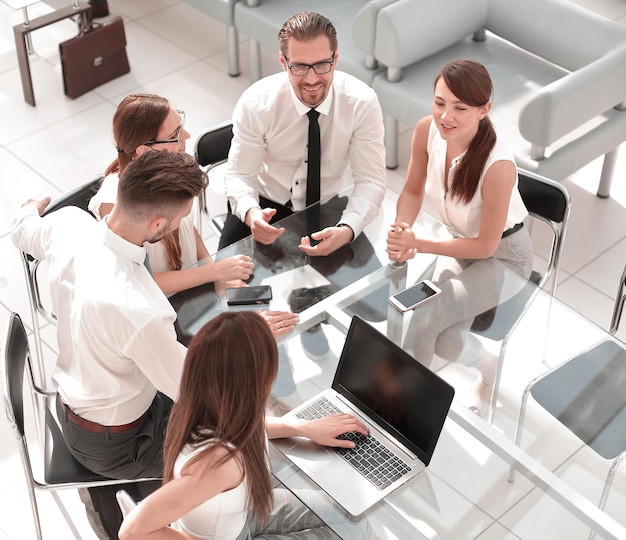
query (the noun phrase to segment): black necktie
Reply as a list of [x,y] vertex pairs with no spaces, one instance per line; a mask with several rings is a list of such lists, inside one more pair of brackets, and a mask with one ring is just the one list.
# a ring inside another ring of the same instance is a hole
[[148,253],[147,252],[144,261],[144,265],[147,269],[149,271],[150,275],[154,277],[153,274],[152,268],[151,267]]
[[320,133],[318,120],[319,112],[312,108],[307,114],[309,118],[308,143],[307,176],[306,207],[316,203],[320,201],[320,174],[321,152]]

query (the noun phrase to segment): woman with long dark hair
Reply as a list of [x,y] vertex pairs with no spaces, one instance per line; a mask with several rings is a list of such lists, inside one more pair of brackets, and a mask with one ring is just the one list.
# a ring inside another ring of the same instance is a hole
[[164,486],[139,504],[124,521],[119,535],[120,539],[155,538],[248,539],[265,532],[288,534],[300,531],[294,538],[323,538],[324,525],[319,518],[285,489],[272,489],[267,450],[267,438],[306,436],[320,444],[350,447],[354,445],[335,438],[340,434],[349,431],[368,432],[363,424],[350,415],[340,414],[309,422],[265,417],[265,407],[279,365],[276,342],[264,320],[255,311],[224,312],[205,325],[190,343],[181,382],[180,393],[170,415],[164,447]]
[[[527,278],[531,274],[533,252],[529,233],[522,223],[528,214],[518,189],[517,170],[513,154],[497,136],[489,117],[493,87],[488,71],[479,61],[459,60],[447,64],[435,78],[432,114],[419,120],[413,133],[411,155],[405,184],[398,200],[396,217],[388,234],[388,253],[391,261],[406,261],[420,252],[439,255],[433,279],[443,291],[440,297],[415,310],[407,338],[407,346],[424,364],[430,364],[435,353],[443,359],[477,367],[480,374],[472,390],[469,406],[479,414],[484,413],[486,395],[490,395],[498,357],[485,351],[482,343],[468,331],[476,316],[496,306],[506,294],[502,262]],[[444,238],[427,238],[416,235],[412,228],[424,202],[447,227],[449,234]]]

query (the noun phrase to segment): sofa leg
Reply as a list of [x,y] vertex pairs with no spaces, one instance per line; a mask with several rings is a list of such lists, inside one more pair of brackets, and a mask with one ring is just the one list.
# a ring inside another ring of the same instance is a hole
[[240,75],[239,60],[239,53],[238,32],[234,26],[227,26],[226,30],[227,34],[228,67],[228,72],[231,77],[236,77]]
[[253,39],[249,39],[249,50],[250,64],[249,68],[250,74],[250,79],[251,83],[260,80],[261,76],[261,58],[260,43]]
[[385,131],[384,140],[386,151],[386,165],[387,169],[396,169],[398,166],[398,120],[388,114],[384,114],[384,125]]
[[619,147],[605,154],[600,180],[597,193],[597,196],[601,198],[608,198],[610,195],[610,190],[618,153]]

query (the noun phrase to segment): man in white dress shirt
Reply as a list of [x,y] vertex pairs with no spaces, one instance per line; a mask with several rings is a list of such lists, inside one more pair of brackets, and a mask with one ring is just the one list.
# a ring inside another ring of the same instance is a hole
[[321,223],[322,229],[307,231],[318,245],[312,246],[308,235],[303,236],[299,249],[311,256],[328,255],[357,238],[365,226],[375,218],[382,203],[386,184],[383,117],[377,97],[373,90],[355,77],[335,70],[339,60],[336,31],[331,21],[316,13],[307,12],[296,14],[286,21],[278,36],[280,48],[279,59],[284,71],[260,80],[244,91],[233,112],[233,137],[225,179],[225,186],[230,210],[220,240],[220,249],[251,234],[261,244],[272,244],[285,230],[271,224],[306,206],[307,172],[308,113],[312,108],[318,111],[321,148],[320,199],[325,200],[352,186],[353,190],[346,204],[336,212],[336,221]]
[[[92,471],[111,478],[162,477],[162,443],[170,408],[177,395],[186,349],[177,341],[174,326],[176,313],[154,280],[146,263],[145,242],[155,242],[178,226],[180,220],[190,212],[193,200],[204,187],[204,175],[193,158],[185,153],[147,152],[128,165],[120,179],[117,203],[107,219],[99,223],[79,208],[68,207],[40,217],[50,199],[26,202],[17,216],[12,238],[17,247],[39,259],[48,261],[51,298],[58,325],[57,334],[59,355],[52,377],[59,394],[57,410],[66,442],[76,459]],[[113,488],[90,488],[91,499],[109,537],[116,538],[121,519]]]

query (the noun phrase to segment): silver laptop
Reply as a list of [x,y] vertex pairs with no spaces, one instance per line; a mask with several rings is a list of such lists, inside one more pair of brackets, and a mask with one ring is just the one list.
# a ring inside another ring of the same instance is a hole
[[354,315],[331,387],[289,412],[286,416],[309,419],[339,412],[347,412],[361,419],[371,430],[368,438],[356,433],[344,434],[341,438],[352,438],[356,444],[355,449],[334,449],[320,446],[304,438],[285,438],[271,441],[279,450],[353,516],[359,515],[425,469],[432,457],[454,395],[454,388],[358,316]]

